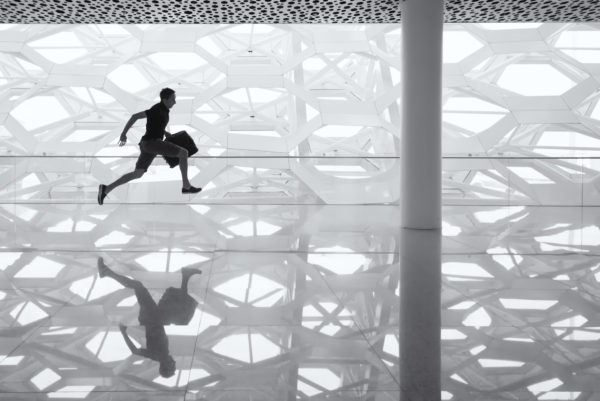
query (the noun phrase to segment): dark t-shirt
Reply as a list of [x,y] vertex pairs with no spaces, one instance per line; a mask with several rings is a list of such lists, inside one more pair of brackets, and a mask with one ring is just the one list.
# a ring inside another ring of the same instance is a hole
[[154,360],[159,361],[169,355],[169,342],[164,327],[161,322],[156,324],[148,325],[145,326],[146,338],[146,347],[147,357]]
[[145,111],[147,119],[146,124],[146,133],[141,139],[142,141],[149,140],[163,140],[165,129],[169,121],[169,109],[161,102],[154,105],[149,109]]

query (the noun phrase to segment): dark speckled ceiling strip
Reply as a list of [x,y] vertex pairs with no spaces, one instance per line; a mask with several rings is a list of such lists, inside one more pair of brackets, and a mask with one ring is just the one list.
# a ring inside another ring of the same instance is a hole
[[[42,0],[0,0],[0,22],[5,23],[196,23],[396,23],[400,21],[400,1],[358,0],[220,0]],[[445,21],[459,23],[480,22],[600,22],[600,0],[447,0],[446,4]]]

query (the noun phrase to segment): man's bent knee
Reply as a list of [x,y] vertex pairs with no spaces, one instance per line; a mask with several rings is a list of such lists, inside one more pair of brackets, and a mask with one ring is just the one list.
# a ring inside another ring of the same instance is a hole
[[145,170],[141,169],[135,169],[133,173],[135,178],[139,178],[143,176],[145,174]]
[[180,159],[183,158],[187,158],[188,156],[188,151],[186,149],[182,148],[179,151],[178,156]]

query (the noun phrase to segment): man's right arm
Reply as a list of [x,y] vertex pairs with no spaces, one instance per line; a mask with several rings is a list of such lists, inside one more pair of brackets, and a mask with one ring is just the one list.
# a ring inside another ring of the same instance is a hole
[[127,328],[124,324],[119,324],[119,328],[122,335],[128,348],[129,348],[132,353],[132,354],[141,356],[148,357],[148,353],[147,349],[141,348],[137,348],[130,338],[127,333]]
[[126,135],[128,131],[138,119],[146,118],[146,113],[147,112],[144,111],[133,114],[126,124],[119,139],[119,146],[123,146],[126,142],[127,141],[127,137]]

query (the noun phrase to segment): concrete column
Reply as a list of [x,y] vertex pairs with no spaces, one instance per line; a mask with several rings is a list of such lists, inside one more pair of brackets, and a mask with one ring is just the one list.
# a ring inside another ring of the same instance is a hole
[[402,100],[401,184],[402,225],[406,228],[429,229],[436,229],[440,228],[441,208],[441,96],[442,44],[443,12],[443,0],[406,0],[402,4],[403,87]]
[[400,400],[405,401],[438,401],[441,393],[440,374],[441,365],[440,348],[441,314],[440,307],[441,277],[441,79],[442,55],[443,0],[405,0],[402,5],[403,79],[402,133],[401,158],[402,163],[401,182],[401,203],[400,284]]

